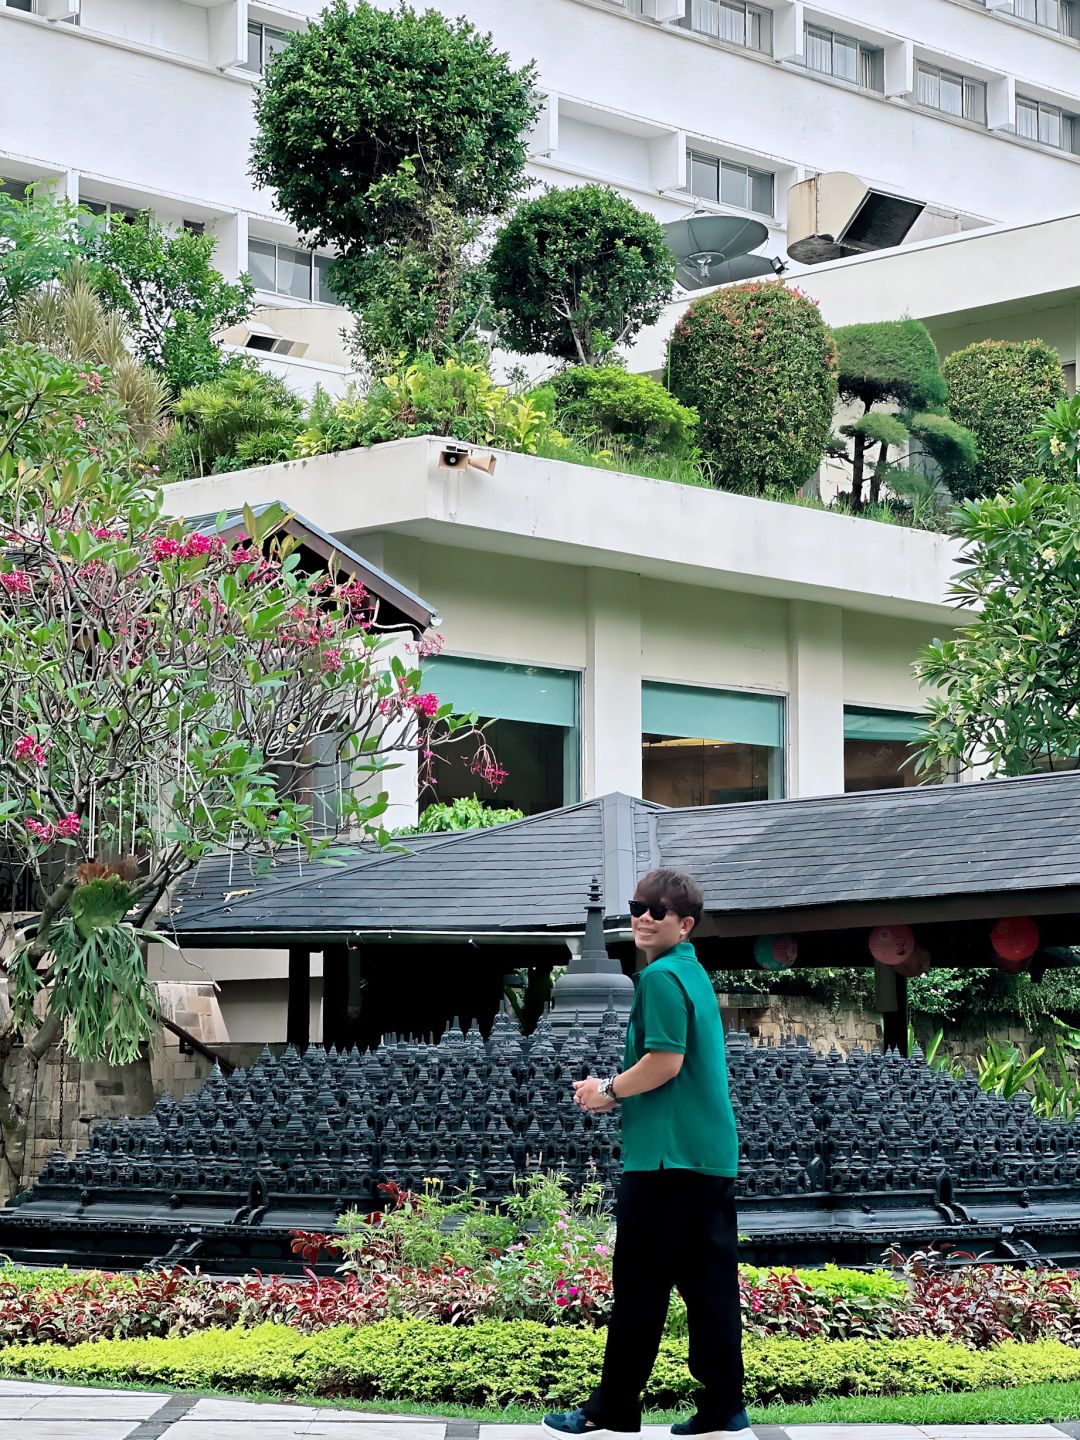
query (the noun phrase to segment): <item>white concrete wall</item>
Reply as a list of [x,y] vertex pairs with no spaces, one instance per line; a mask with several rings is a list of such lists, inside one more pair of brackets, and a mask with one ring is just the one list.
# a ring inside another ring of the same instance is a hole
[[948,538],[792,506],[512,455],[498,454],[495,474],[438,468],[440,441],[412,441],[172,486],[165,493],[172,513],[199,514],[277,498],[348,543],[438,607],[446,654],[579,670],[582,674],[583,794],[641,791],[641,681],[656,680],[780,694],[788,700],[788,792],[797,794],[829,793],[843,788],[842,711],[844,703],[916,709],[921,698],[910,667],[921,647],[955,623],[944,597],[959,554]]

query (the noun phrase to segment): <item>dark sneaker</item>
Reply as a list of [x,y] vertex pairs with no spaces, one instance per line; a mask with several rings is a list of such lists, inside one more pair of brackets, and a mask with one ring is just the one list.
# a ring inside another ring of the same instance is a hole
[[695,1437],[695,1440],[713,1440],[713,1437],[721,1437],[750,1429],[750,1423],[744,1408],[721,1425],[717,1425],[695,1413],[690,1419],[671,1425],[671,1435],[678,1437]]
[[619,1440],[640,1440],[641,1430],[614,1430],[598,1424],[589,1418],[582,1408],[563,1413],[554,1413],[545,1415],[542,1422],[542,1429],[550,1435],[557,1437],[580,1437],[584,1436],[597,1437],[597,1440],[610,1440],[610,1437],[619,1437]]

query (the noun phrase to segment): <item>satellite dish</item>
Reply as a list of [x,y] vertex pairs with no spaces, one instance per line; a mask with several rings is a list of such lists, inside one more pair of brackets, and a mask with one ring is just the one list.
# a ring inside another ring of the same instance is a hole
[[769,273],[774,267],[767,257],[750,255],[769,238],[767,227],[759,221],[732,216],[700,215],[672,222],[663,226],[667,245],[676,260],[676,278],[685,290],[695,290]]

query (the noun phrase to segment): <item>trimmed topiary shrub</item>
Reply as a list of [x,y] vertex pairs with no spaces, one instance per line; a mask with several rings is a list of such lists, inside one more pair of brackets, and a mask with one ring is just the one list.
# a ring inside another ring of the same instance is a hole
[[814,302],[798,291],[775,281],[726,287],[693,302],[676,326],[669,347],[669,385],[674,396],[699,412],[699,444],[721,487],[763,492],[770,486],[798,487],[814,477],[830,437],[837,395],[835,346]]
[[560,373],[545,389],[554,395],[554,417],[557,428],[569,437],[587,442],[614,439],[640,451],[684,458],[693,452],[698,421],[696,412],[678,401],[665,387],[648,376],[612,367],[575,367]]
[[500,317],[502,345],[522,353],[541,353],[587,365],[598,364],[618,346],[631,340],[644,325],[654,323],[674,287],[674,261],[658,221],[607,186],[588,185],[548,192],[522,204],[500,232],[489,259],[491,301]]
[[988,341],[976,343],[945,358],[942,369],[948,388],[948,414],[975,435],[979,455],[963,493],[969,498],[998,493],[1042,468],[1032,433],[1042,413],[1065,398],[1066,391],[1059,354],[1041,339],[1020,342]]

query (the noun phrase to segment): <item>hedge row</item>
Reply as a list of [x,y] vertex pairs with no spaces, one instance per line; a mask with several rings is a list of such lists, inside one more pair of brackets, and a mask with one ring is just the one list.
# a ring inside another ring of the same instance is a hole
[[[311,1334],[269,1323],[253,1329],[209,1330],[174,1339],[103,1340],[69,1347],[50,1345],[12,1346],[0,1353],[0,1369],[9,1374],[212,1389],[272,1391],[381,1401],[567,1407],[579,1402],[598,1380],[604,1343],[603,1332],[550,1328],[532,1321],[486,1322],[467,1328],[416,1321],[388,1320],[362,1328],[342,1327]],[[945,1341],[802,1341],[782,1339],[746,1343],[747,1401],[755,1406],[775,1401],[799,1403],[831,1395],[906,1395],[1080,1380],[1080,1351],[1056,1341],[1009,1342],[979,1353]],[[645,1396],[648,1406],[673,1409],[688,1403],[695,1387],[686,1370],[686,1342],[665,1339]]]

